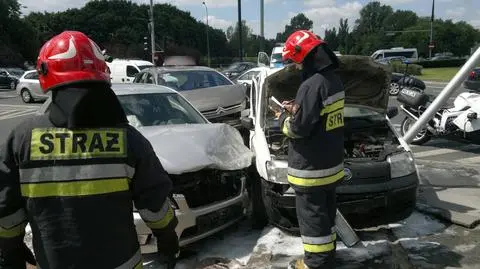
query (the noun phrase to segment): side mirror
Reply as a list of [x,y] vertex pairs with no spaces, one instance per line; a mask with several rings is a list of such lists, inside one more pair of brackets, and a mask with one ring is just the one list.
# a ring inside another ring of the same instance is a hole
[[478,118],[478,116],[476,112],[471,112],[467,114],[467,119],[470,120],[474,120]]
[[387,112],[388,119],[389,117],[390,119],[393,118],[398,115],[399,112],[397,107],[395,107],[391,106],[393,107],[388,107]]
[[241,119],[241,123],[242,127],[243,127],[248,130],[253,130],[254,128],[254,126],[253,119],[249,117],[242,117]]

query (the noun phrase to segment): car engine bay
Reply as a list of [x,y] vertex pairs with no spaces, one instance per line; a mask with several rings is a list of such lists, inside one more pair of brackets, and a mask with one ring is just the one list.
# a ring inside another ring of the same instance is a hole
[[[386,121],[365,122],[360,119],[351,118],[346,121],[344,141],[345,146],[344,150],[345,154],[345,159],[353,159],[357,161],[366,160],[385,160],[386,156],[397,150],[399,144],[398,140],[388,126]],[[288,150],[289,138],[283,134],[276,120],[272,120],[270,126],[265,131],[266,137],[270,152],[278,160],[286,160],[288,155]]]

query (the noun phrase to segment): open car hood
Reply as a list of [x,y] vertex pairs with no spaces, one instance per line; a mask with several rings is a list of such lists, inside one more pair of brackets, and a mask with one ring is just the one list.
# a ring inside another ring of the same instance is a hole
[[206,124],[174,125],[143,127],[137,129],[149,140],[153,147],[165,170],[170,174],[180,174],[198,171],[206,168],[224,170],[237,170],[249,167],[252,161],[253,153],[246,147],[240,134],[236,129],[226,124],[217,123],[219,124]]
[[[366,106],[376,111],[386,114],[389,99],[388,88],[391,77],[391,73],[389,69],[383,65],[376,63],[369,56],[348,56],[339,57],[340,63],[340,67],[336,72],[341,78],[344,84],[346,98],[345,103],[348,104]],[[280,101],[294,99],[301,82],[301,70],[296,69],[295,65],[289,65],[284,68],[267,76],[265,80],[265,85],[267,93],[267,97],[274,96]]]

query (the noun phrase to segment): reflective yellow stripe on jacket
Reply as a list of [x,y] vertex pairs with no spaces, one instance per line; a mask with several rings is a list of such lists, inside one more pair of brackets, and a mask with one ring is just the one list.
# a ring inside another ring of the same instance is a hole
[[170,204],[169,200],[167,200],[162,207],[158,212],[154,212],[147,209],[143,209],[139,210],[140,215],[145,222],[148,227],[152,229],[162,229],[168,226],[168,225],[172,220],[174,217],[174,211]]
[[345,96],[343,91],[333,95],[327,98],[323,103],[323,108],[320,113],[321,116],[326,116],[325,121],[325,129],[327,132],[344,126],[344,100]]
[[129,182],[135,172],[133,168],[125,164],[94,164],[90,165],[53,166],[40,168],[20,169],[21,192],[24,197],[34,198],[54,196],[82,196],[103,194],[129,190]]
[[288,180],[291,184],[303,187],[308,187],[321,186],[331,184],[336,182],[344,178],[344,166],[343,162],[335,167],[319,170],[301,170],[288,167]]

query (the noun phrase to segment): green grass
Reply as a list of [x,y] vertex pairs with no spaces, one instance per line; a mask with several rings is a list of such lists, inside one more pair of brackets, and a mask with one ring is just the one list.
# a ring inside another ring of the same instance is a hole
[[452,79],[460,69],[460,67],[446,67],[442,68],[426,68],[422,69],[422,75],[416,77],[424,81],[448,81]]

